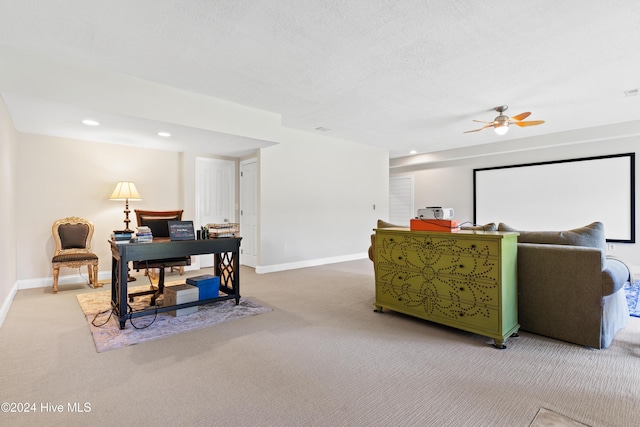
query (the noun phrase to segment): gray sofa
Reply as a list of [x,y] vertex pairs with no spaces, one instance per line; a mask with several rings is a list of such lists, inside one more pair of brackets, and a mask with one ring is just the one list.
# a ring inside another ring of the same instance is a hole
[[597,349],[607,348],[611,343],[617,331],[623,328],[628,321],[629,313],[623,286],[630,277],[630,272],[624,263],[616,259],[606,257],[606,243],[603,223],[596,222],[584,227],[562,232],[532,232],[516,230],[502,223],[497,227],[501,231],[519,231],[518,246],[518,316],[521,330]]

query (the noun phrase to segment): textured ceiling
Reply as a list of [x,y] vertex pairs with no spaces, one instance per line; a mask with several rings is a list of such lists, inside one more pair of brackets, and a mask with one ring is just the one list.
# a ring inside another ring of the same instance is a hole
[[[95,0],[0,0],[0,45],[97,70],[107,71],[280,115],[283,126],[313,132],[325,127],[324,135],[387,148],[391,157],[406,156],[411,149],[422,153],[640,120],[640,96],[625,96],[625,91],[640,88],[640,3],[636,0],[503,1],[279,0],[267,1]],[[270,142],[241,135],[227,135],[194,126],[179,126],[172,133],[184,136],[167,141],[142,136],[147,130],[163,127],[162,119],[132,117],[125,111],[108,115],[109,133],[104,128],[88,131],[72,117],[91,113],[91,105],[74,105],[72,96],[63,102],[47,98],[52,88],[38,89],[38,81],[31,82],[29,94],[21,90],[31,75],[26,72],[14,81],[0,81],[0,90],[19,131],[147,145],[171,150],[193,146],[230,156],[241,155]],[[462,132],[480,127],[472,119],[490,121],[498,114],[491,110],[498,105],[509,105],[508,116],[531,110],[530,120],[546,120],[542,126],[512,129],[500,138],[490,129],[466,135]]]

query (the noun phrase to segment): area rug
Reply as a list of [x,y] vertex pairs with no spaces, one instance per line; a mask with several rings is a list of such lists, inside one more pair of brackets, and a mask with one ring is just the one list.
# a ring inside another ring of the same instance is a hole
[[[169,336],[175,334],[207,327],[231,320],[261,314],[272,310],[248,299],[241,298],[239,304],[235,305],[235,300],[229,300],[198,306],[198,311],[190,315],[175,316],[165,312],[135,318],[126,322],[125,329],[120,330],[118,320],[111,312],[111,291],[93,292],[77,295],[78,300],[87,320],[96,348],[99,353]],[[136,298],[135,303],[130,303],[132,310],[136,311],[148,308],[149,298]],[[132,292],[144,290],[149,287],[137,287],[129,289]],[[157,301],[162,304],[162,297]]]
[[640,305],[638,301],[640,293],[640,280],[636,280],[633,282],[627,282],[624,287],[625,292],[629,309],[630,315],[634,317],[640,317]]

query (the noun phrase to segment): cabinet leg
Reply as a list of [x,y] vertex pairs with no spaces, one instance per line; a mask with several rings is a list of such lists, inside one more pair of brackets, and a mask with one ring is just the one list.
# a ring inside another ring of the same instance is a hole
[[507,349],[507,347],[504,340],[500,340],[494,339],[494,343],[493,346],[498,349],[502,350]]
[[381,313],[383,312],[383,308],[379,306],[375,306],[374,312]]

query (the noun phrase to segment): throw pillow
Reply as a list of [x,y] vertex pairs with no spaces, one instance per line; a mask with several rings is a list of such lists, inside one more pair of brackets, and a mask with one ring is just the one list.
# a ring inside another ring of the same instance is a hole
[[463,226],[460,227],[461,230],[466,230],[487,231],[497,231],[497,227],[495,223],[490,223],[483,225]]
[[581,246],[597,248],[606,253],[606,242],[604,226],[601,222],[595,222],[586,226],[565,231],[523,231],[517,230],[501,222],[498,227],[498,231],[516,231],[520,233],[518,240],[521,243],[556,244],[562,245]]
[[[390,228],[401,227],[405,227],[407,226],[402,226],[389,223],[380,219],[378,219],[377,224],[377,228]],[[371,234],[371,244],[368,250],[368,254],[369,258],[373,261],[374,257],[375,234]]]
[[407,226],[397,225],[393,224],[379,219],[377,223],[377,228],[390,228],[401,227],[405,227]]

